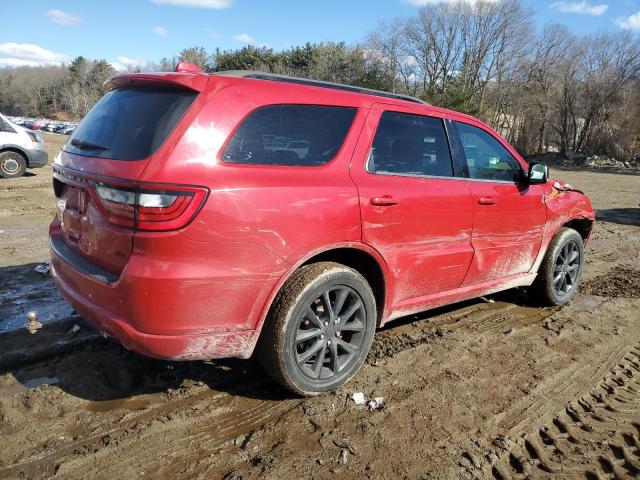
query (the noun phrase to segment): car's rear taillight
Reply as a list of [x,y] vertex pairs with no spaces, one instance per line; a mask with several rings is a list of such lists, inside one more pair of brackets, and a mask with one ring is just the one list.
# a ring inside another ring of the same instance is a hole
[[209,191],[203,187],[169,186],[159,186],[155,184],[138,184],[133,188],[111,185],[96,181],[93,185],[95,197],[108,220],[117,225],[139,230],[158,231],[176,230],[186,226],[195,216],[203,204]]

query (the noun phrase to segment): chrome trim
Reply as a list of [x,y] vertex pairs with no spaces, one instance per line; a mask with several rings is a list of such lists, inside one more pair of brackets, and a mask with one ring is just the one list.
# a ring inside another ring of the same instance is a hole
[[371,171],[369,168],[369,164],[372,152],[370,150],[365,166],[365,171],[370,174],[374,175],[393,176],[413,178],[439,179],[450,180],[468,181],[475,182],[490,183],[509,184],[518,185],[522,184],[529,185],[525,182],[523,182],[500,180],[477,179],[455,176],[445,176],[423,175],[399,173],[381,172]]

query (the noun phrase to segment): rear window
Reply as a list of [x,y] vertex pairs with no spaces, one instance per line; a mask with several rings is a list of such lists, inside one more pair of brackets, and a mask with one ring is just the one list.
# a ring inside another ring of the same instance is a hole
[[312,166],[327,164],[337,154],[345,138],[356,112],[356,108],[330,106],[308,105],[272,105],[256,109],[247,117],[233,135],[223,153],[221,158],[226,162],[242,164]]
[[159,148],[195,99],[197,92],[170,88],[127,88],[107,93],[88,113],[73,133],[63,148],[67,152],[109,159],[126,160],[142,159],[151,155]]

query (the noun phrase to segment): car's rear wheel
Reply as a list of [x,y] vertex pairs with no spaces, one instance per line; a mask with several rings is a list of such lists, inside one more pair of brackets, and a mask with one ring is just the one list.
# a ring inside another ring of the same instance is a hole
[[577,231],[569,228],[562,228],[552,240],[548,248],[532,288],[534,294],[538,300],[547,305],[563,305],[570,301],[577,290],[581,278],[584,261],[584,252],[583,239]]
[[311,395],[333,390],[351,378],[363,364],[371,344],[376,326],[376,307],[374,295],[367,281],[356,271],[343,265],[331,262],[322,262],[301,267],[285,284],[276,299],[264,327],[258,347],[258,355],[263,368],[274,380],[295,393],[302,395]]
[[20,153],[10,151],[0,153],[0,176],[4,178],[17,178],[21,176],[26,172],[27,164],[26,160]]

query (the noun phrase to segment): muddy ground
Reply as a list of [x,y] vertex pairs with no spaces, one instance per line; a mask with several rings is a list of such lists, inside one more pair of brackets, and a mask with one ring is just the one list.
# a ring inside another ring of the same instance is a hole
[[[148,359],[127,351],[114,341],[98,337],[80,318],[59,313],[64,320],[48,324],[34,336],[23,330],[0,334],[0,478],[390,478],[637,478],[640,471],[640,176],[582,171],[557,171],[553,173],[589,193],[601,219],[588,248],[583,287],[569,306],[549,310],[532,305],[524,291],[515,290],[400,320],[378,333],[366,365],[352,381],[337,392],[309,399],[294,398],[265,378],[254,361],[165,362]],[[0,183],[0,325],[9,317],[18,318],[34,305],[58,305],[59,300],[47,277],[32,271],[34,266],[47,258],[46,229],[53,207],[49,168],[34,171],[35,176]],[[367,398],[384,396],[384,407],[373,412],[349,399],[353,392],[363,392]]]

